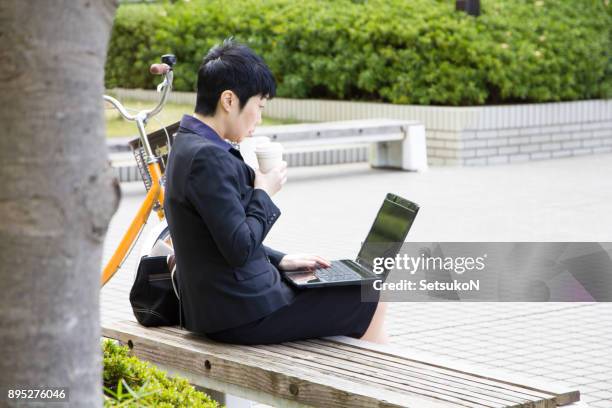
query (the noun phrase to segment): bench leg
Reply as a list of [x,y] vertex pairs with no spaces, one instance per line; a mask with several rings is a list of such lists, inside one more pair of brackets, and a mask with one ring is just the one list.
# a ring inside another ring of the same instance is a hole
[[225,393],[202,387],[195,385],[196,389],[205,393],[215,400],[221,405],[223,405],[227,408],[252,408],[254,404],[249,400],[226,394]]
[[372,167],[390,168],[394,168],[411,171],[424,171],[428,169],[425,130],[424,125],[420,124],[406,125],[404,139],[396,141],[374,143],[371,147],[370,152],[370,163]]
[[225,404],[226,408],[252,408],[254,404],[250,401],[249,400],[234,396],[230,395],[226,395],[225,402]]

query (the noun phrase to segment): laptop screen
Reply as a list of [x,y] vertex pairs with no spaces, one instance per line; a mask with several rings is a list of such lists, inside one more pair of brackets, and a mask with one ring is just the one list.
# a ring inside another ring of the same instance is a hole
[[357,257],[356,261],[361,265],[371,270],[373,266],[374,258],[381,257],[395,257],[399,251],[411,227],[419,209],[418,205],[394,194],[387,194],[385,199],[365,240]]

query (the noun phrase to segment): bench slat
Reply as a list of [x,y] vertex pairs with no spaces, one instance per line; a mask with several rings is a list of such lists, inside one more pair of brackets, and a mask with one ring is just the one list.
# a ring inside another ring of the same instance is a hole
[[308,141],[314,142],[326,139],[342,139],[356,137],[360,140],[365,140],[368,136],[377,135],[384,141],[384,135],[391,137],[396,134],[403,134],[408,126],[419,123],[415,121],[407,121],[383,119],[371,119],[373,120],[353,121],[345,121],[301,124],[269,126],[258,127],[254,133],[254,136],[266,136],[275,141],[281,142]]
[[[515,405],[515,401],[504,401],[497,399],[482,398],[477,395],[455,387],[446,387],[440,384],[432,384],[412,378],[403,381],[394,376],[395,372],[376,372],[341,359],[335,359],[328,355],[300,360],[300,363],[324,371],[331,373],[336,377],[345,378],[349,380],[375,384],[379,387],[392,390],[400,390],[409,394],[422,395],[461,406],[489,408],[501,408]],[[263,346],[257,346],[257,348],[274,348],[289,356],[293,356],[297,359],[302,357],[305,351],[312,351],[305,348],[294,347],[291,343],[287,345]]]
[[352,350],[358,350],[379,357],[383,355],[387,358],[397,358],[406,359],[444,369],[449,369],[457,372],[511,385],[530,390],[556,395],[555,400],[557,406],[567,405],[576,402],[580,401],[580,394],[578,390],[572,390],[563,385],[552,382],[543,382],[526,374],[526,376],[520,376],[499,370],[485,369],[478,368],[478,372],[474,372],[474,367],[470,365],[454,360],[421,352],[416,353],[394,346],[383,346],[372,343],[362,342],[355,339],[343,336],[327,337],[324,339],[336,343],[350,346]]
[[399,133],[391,133],[381,134],[377,133],[363,136],[352,134],[341,138],[324,136],[319,138],[312,138],[308,139],[300,138],[288,138],[282,137],[277,140],[283,143],[283,146],[289,150],[291,149],[296,150],[300,147],[321,146],[352,144],[360,144],[381,142],[396,141],[403,140],[405,134]]
[[401,384],[412,384],[426,390],[443,395],[454,395],[464,399],[488,406],[496,406],[505,407],[517,404],[538,401],[541,406],[555,406],[548,403],[555,396],[550,394],[538,397],[523,394],[518,396],[514,393],[500,387],[493,391],[483,387],[478,382],[466,380],[458,380],[454,377],[441,372],[437,375],[415,370],[412,364],[398,365],[394,366],[376,365],[366,359],[355,358],[349,354],[342,353],[333,347],[318,345],[312,348],[298,345],[298,349],[319,352],[340,363],[349,364],[357,370],[372,375],[379,371],[380,375],[396,381]]
[[[477,387],[485,392],[493,392],[495,396],[500,392],[506,393],[509,397],[513,397],[530,400],[535,398],[544,399],[549,399],[557,396],[553,393],[543,392],[498,381],[494,381],[472,374],[465,374],[458,371],[441,368],[416,361],[389,356],[379,354],[375,356],[368,353],[364,353],[352,346],[345,346],[337,342],[333,348],[334,353],[340,354],[349,359],[354,355],[361,356],[360,364],[369,365],[391,367],[396,369],[401,368],[407,372],[420,374],[438,379],[446,379],[450,377],[453,381],[473,387]],[[316,344],[321,347],[328,347],[329,341],[312,339],[304,342]]]

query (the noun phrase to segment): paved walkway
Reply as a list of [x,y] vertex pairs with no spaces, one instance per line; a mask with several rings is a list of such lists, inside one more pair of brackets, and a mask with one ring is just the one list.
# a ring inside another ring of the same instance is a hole
[[[332,259],[354,257],[386,192],[394,192],[418,203],[423,207],[407,239],[417,241],[612,241],[612,154],[499,166],[472,168],[432,168],[429,172],[420,174],[371,169],[365,164],[290,169],[288,184],[274,199],[283,212],[265,243],[287,252],[315,252]],[[612,408],[612,303],[392,303],[389,310],[388,327],[394,344],[465,361],[547,380],[564,382],[581,390],[585,401],[595,408]],[[102,292],[102,320],[131,317],[127,296],[133,277],[137,248],[124,267]],[[124,196],[119,210],[112,221],[105,248],[105,259],[109,258],[121,234],[145,193],[140,183],[122,184]]]

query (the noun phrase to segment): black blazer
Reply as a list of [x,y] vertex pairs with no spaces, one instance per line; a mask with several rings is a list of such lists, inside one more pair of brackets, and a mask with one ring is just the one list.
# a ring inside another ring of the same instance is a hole
[[[197,129],[181,126],[173,144],[166,168],[165,211],[175,250],[185,327],[194,332],[209,333],[239,326],[263,317],[292,302],[295,294],[289,286],[283,283],[277,267],[284,254],[265,247],[262,243],[271,227],[280,215],[280,211],[265,191],[253,188],[254,172],[242,159],[241,154],[200,122]],[[203,137],[201,124],[212,133]],[[189,117],[189,123],[196,119]]]

